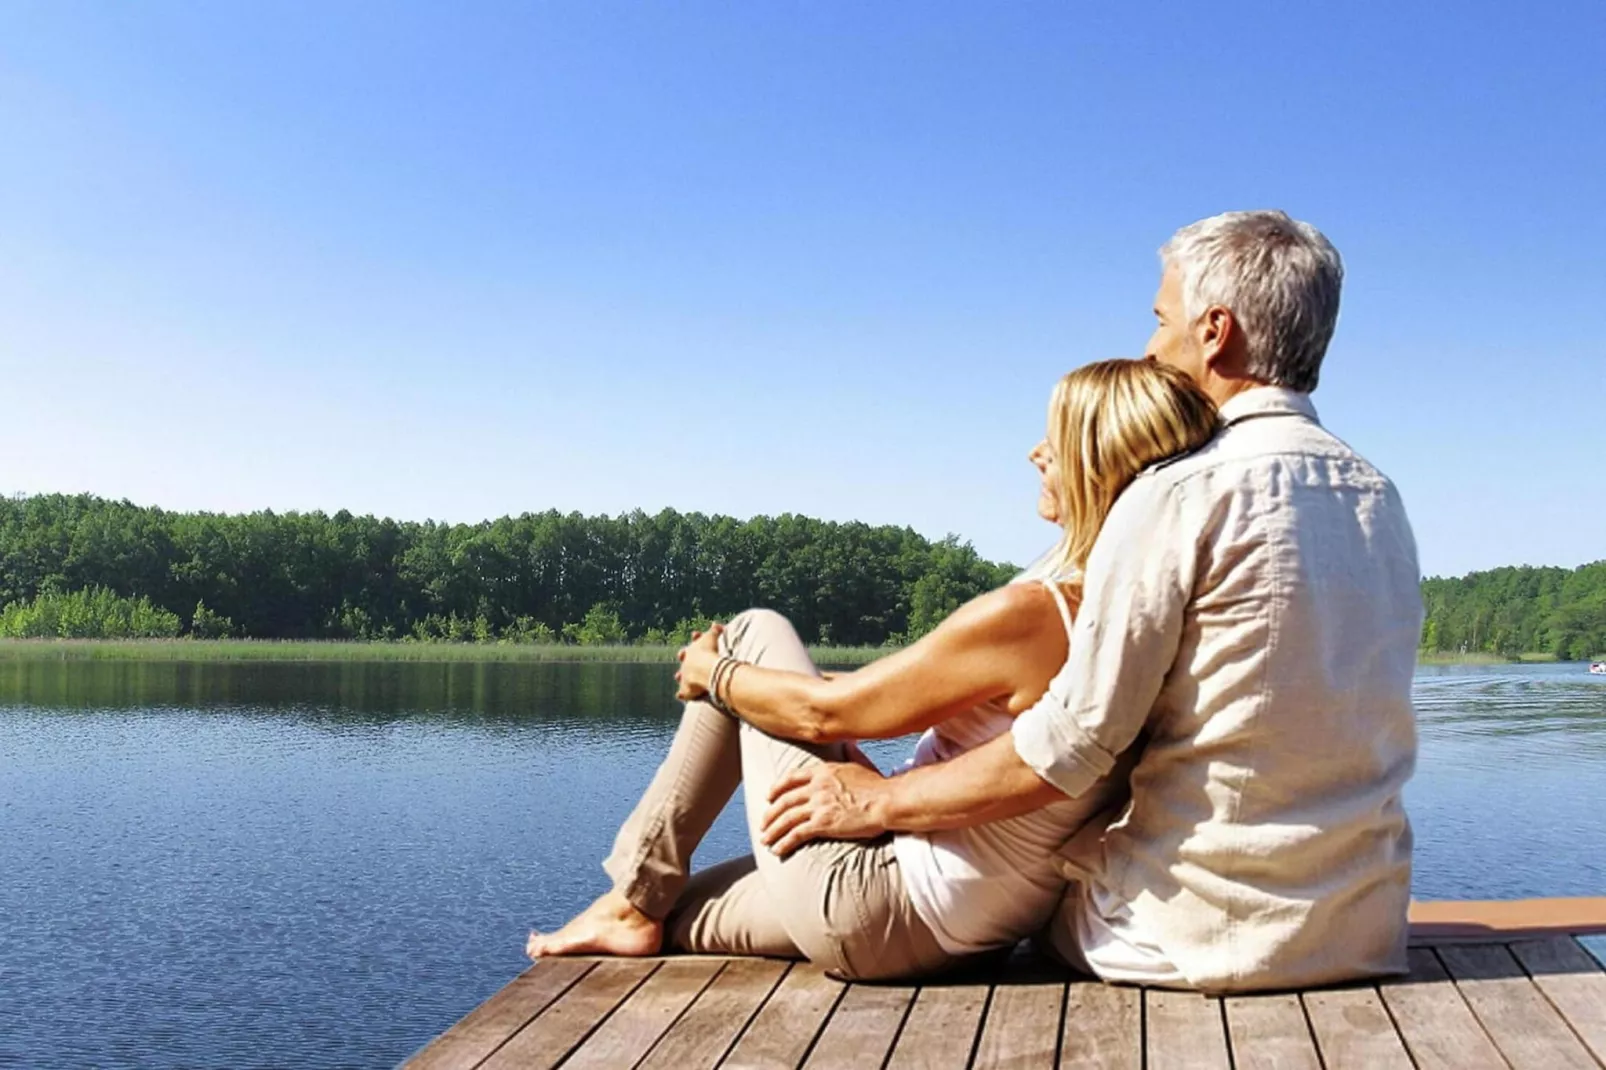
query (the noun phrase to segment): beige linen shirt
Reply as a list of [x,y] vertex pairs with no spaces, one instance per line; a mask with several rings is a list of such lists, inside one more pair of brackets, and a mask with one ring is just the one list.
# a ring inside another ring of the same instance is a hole
[[[1084,597],[1064,669],[1012,729],[1017,752],[1038,774],[1072,798],[1090,790],[1141,735],[1147,738],[1131,779],[1132,799],[1106,829],[1094,828],[1065,847],[1066,873],[1082,884],[1066,902],[1076,931],[1112,935],[1123,948],[1159,951],[1154,980],[1216,992],[1291,987],[1404,971],[1412,839],[1400,793],[1414,766],[1416,739],[1410,691],[1422,616],[1415,542],[1397,490],[1380,472],[1320,426],[1308,395],[1269,386],[1248,391],[1223,405],[1224,431],[1203,449],[1143,473],[1116,501],[1087,564]],[[1098,972],[1100,948],[1081,949]]]

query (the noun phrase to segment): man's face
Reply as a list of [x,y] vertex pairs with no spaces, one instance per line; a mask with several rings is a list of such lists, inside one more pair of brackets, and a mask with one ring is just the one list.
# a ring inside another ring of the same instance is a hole
[[1157,326],[1147,345],[1145,357],[1177,368],[1185,372],[1197,381],[1203,382],[1205,370],[1202,347],[1198,338],[1185,319],[1181,278],[1175,270],[1168,267],[1164,272],[1154,305]]

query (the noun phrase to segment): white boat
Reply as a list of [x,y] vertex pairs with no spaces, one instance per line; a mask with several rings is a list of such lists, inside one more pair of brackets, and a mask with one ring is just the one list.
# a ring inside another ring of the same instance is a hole
[[1597,675],[1606,675],[1606,661],[1592,662],[1589,667],[1589,673]]

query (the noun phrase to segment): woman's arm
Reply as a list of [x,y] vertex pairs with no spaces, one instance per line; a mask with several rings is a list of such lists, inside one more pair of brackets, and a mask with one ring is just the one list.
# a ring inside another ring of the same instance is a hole
[[[720,697],[747,722],[773,735],[812,742],[894,737],[927,728],[981,702],[998,698],[1008,698],[1012,710],[1023,710],[1038,698],[1066,657],[1067,641],[1053,597],[1039,584],[1011,584],[970,601],[917,643],[853,672],[827,678],[742,664],[724,679]],[[682,651],[682,697],[696,697],[705,691],[716,656],[709,636]]]

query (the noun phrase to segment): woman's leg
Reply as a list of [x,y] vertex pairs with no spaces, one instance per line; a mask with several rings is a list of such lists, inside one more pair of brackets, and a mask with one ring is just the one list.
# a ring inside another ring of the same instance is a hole
[[[844,744],[810,745],[776,739],[696,702],[688,704],[668,757],[620,832],[606,866],[615,888],[557,934],[530,937],[532,955],[574,953],[653,954],[660,948],[668,914],[670,945],[678,950],[806,957],[845,977],[905,976],[938,968],[948,960],[909,905],[888,836],[872,841],[816,841],[781,859],[759,843],[758,833],[770,786],[782,774],[822,760],[846,761]],[[817,673],[791,623],[773,611],[752,610],[736,616],[724,629],[723,648],[741,661],[798,672]],[[755,855],[717,866],[686,883],[691,854],[739,782],[745,782],[745,802]]]
[[526,946],[530,956],[594,953],[632,955],[655,955],[662,945],[664,919],[686,885],[692,854],[735,790],[742,774],[737,722],[703,702],[687,702],[667,755],[640,800],[622,825],[603,867],[614,887],[558,931],[550,934],[532,933]]
[[668,753],[642,797],[620,829],[603,867],[613,882],[613,890],[650,918],[664,919],[688,880],[693,852],[734,793],[742,775],[737,722],[704,702],[687,702]]
[[[686,887],[693,853],[743,778],[739,722],[703,702],[687,702],[669,752],[643,795],[622,826],[604,866],[614,887],[556,933],[532,934],[526,948],[532,956],[576,953],[652,954],[660,950],[664,920]],[[817,672],[787,621],[772,611],[754,610],[739,615],[727,624],[721,644],[742,661],[812,674]],[[713,914],[723,920],[715,929],[731,951],[774,926],[771,919],[741,908],[741,904],[759,901],[745,894],[746,886],[721,888],[716,875],[698,886],[696,901],[707,902],[718,893],[734,898]],[[779,946],[765,936],[764,947]],[[825,752],[840,756],[840,746]],[[709,932],[704,923],[696,931]]]
[[[802,955],[841,976],[858,978],[906,976],[938,969],[948,959],[914,913],[903,885],[888,835],[872,841],[815,841],[780,859],[757,838],[770,787],[783,774],[818,762],[847,760],[844,744],[812,745],[774,738],[744,724],[738,728],[745,802],[754,856],[731,863],[720,880],[693,879],[670,919],[670,945],[690,951]],[[799,672],[817,672],[800,640],[784,616],[757,609],[734,618],[724,634],[731,654],[742,661]]]
[[676,950],[697,953],[757,955],[793,959],[805,957],[790,937],[778,913],[769,902],[768,893],[751,854],[701,870],[690,879],[680,900],[666,921],[665,946]]

